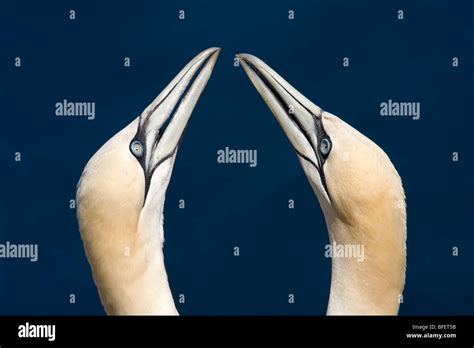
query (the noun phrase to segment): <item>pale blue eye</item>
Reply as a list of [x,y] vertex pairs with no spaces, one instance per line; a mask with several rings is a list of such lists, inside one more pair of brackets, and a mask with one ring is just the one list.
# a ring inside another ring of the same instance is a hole
[[326,157],[330,153],[332,145],[332,144],[329,138],[323,138],[321,141],[319,148],[322,155]]
[[130,150],[135,157],[139,158],[143,156],[143,152],[144,152],[142,143],[138,140],[134,140],[130,145]]

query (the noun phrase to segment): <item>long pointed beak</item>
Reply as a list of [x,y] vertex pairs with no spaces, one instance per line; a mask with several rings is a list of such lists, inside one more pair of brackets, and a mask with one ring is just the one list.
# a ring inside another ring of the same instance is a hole
[[265,101],[275,116],[292,144],[295,150],[300,156],[309,161],[317,168],[321,168],[321,160],[317,154],[318,142],[321,135],[321,117],[322,109],[313,103],[300,93],[264,62],[258,58],[249,54],[237,54],[236,56],[253,84]]
[[142,113],[140,117],[137,134],[134,140],[139,140],[143,145],[145,151],[142,159],[147,178],[149,179],[155,170],[161,163],[175,154],[181,140],[189,119],[198,100],[212,72],[221,49],[214,47],[203,51],[190,61]]

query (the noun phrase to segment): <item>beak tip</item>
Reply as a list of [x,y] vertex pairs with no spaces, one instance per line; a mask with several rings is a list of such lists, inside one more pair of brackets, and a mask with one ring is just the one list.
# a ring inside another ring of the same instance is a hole
[[244,59],[258,59],[257,57],[251,54],[242,52],[243,53],[239,53],[235,55],[238,56]]
[[209,47],[209,51],[212,53],[210,54],[219,54],[221,50],[221,48],[219,47],[212,47],[210,49]]
[[220,47],[219,47],[213,47],[209,49],[211,58],[211,62],[212,60],[214,65],[220,55],[221,49]]
[[201,52],[197,57],[200,57],[200,59],[206,59],[211,58],[211,60],[216,60],[220,53],[221,49],[220,47],[211,47]]
[[239,60],[239,61],[244,62],[246,61],[249,56],[250,58],[250,55],[245,53],[239,53],[235,55]]
[[242,66],[245,70],[250,69],[250,66],[261,67],[266,65],[258,58],[250,54],[246,53],[239,53],[235,55],[238,59]]

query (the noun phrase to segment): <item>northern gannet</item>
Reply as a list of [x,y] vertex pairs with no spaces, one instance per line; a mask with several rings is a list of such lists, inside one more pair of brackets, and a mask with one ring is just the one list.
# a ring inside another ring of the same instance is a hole
[[189,62],[148,107],[136,119],[105,143],[92,157],[87,164],[77,186],[77,216],[82,239],[100,297],[107,314],[118,315],[177,315],[165,268],[162,248],[164,240],[163,223],[163,212],[165,196],[177,151],[189,118],[211,74],[219,53],[220,48],[211,48],[202,52]]
[[376,314],[397,315],[399,308],[399,300],[404,287],[406,262],[406,215],[405,196],[400,177],[385,152],[372,141],[336,116],[323,110],[301,94],[272,69],[257,57],[246,54],[237,54],[246,73],[273,113],[294,147],[304,171],[318,199],[324,214],[331,244],[346,245],[363,245],[365,253],[363,260],[349,257],[332,258],[331,285],[327,315],[366,315]]

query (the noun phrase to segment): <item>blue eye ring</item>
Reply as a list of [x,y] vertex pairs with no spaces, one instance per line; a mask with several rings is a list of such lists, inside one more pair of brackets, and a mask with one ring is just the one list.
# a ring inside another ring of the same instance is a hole
[[322,139],[319,146],[319,150],[322,156],[327,157],[329,154],[331,150],[332,146],[331,140],[327,137],[326,137]]
[[130,150],[131,152],[135,157],[140,158],[143,156],[144,150],[143,144],[138,140],[134,140],[130,145]]

